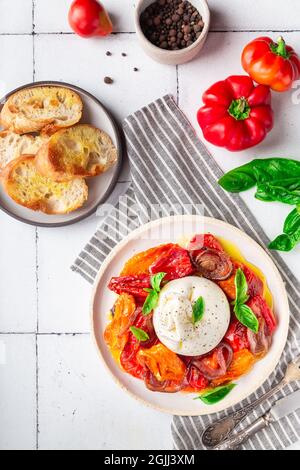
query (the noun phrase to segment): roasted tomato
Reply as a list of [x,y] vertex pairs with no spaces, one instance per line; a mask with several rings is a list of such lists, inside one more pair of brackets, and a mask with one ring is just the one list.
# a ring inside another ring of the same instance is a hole
[[137,355],[138,362],[149,370],[154,376],[156,380],[160,382],[167,381],[172,381],[179,382],[183,380],[185,375],[186,369],[185,365],[177,355],[173,352],[166,348],[163,344],[159,343],[151,348],[150,349],[140,350]]
[[247,328],[239,322],[235,316],[233,316],[231,322],[224,339],[231,347],[234,352],[239,351],[243,349],[249,349],[249,343],[247,333]]
[[272,335],[272,334],[276,328],[277,325],[275,317],[272,311],[263,298],[259,295],[257,295],[249,300],[247,304],[253,311],[258,318],[261,317],[264,319],[270,335]]
[[233,352],[231,346],[224,342],[221,342],[213,351],[206,355],[192,358],[191,365],[195,366],[206,379],[210,381],[225,375],[232,361],[233,356]]
[[263,317],[259,317],[259,329],[258,333],[255,333],[249,329],[247,331],[247,335],[249,344],[249,348],[252,353],[256,356],[260,358],[264,356],[268,351],[271,345],[272,341],[272,337],[269,332],[269,330]]
[[140,350],[140,343],[130,331],[128,340],[122,352],[120,357],[120,361],[121,365],[126,372],[133,376],[137,378],[144,379],[146,373],[146,369],[143,364],[138,361],[137,356]]
[[151,274],[155,274],[161,272],[165,272],[166,274],[164,280],[172,280],[188,276],[192,274],[195,270],[192,264],[187,250],[177,245],[175,245],[169,249],[169,251],[163,254],[151,265],[149,269]]
[[148,295],[144,288],[151,288],[150,277],[151,276],[144,274],[139,275],[126,276],[116,277],[112,278],[108,286],[110,290],[114,291],[118,294],[127,293],[132,295],[139,300],[143,301]]
[[219,251],[224,251],[224,250],[220,242],[213,235],[209,234],[196,234],[190,241],[187,249],[190,251],[198,250],[203,248],[204,247],[213,249]]
[[255,361],[254,355],[247,349],[243,349],[238,351],[233,354],[233,358],[231,363],[225,375],[221,377],[216,379],[212,382],[212,386],[218,386],[224,383],[229,382],[236,379],[250,371]]
[[129,276],[134,275],[145,274],[149,273],[149,269],[152,264],[156,262],[157,259],[167,252],[176,245],[172,244],[166,244],[156,247],[155,247],[143,252],[141,252],[132,257],[125,265],[121,273],[121,276]]
[[121,352],[126,344],[128,337],[128,331],[130,326],[133,325],[137,314],[136,309],[136,305],[133,296],[123,293],[118,298],[114,306],[114,313],[112,321],[110,322],[105,331],[104,336],[105,341],[112,351]]
[[209,382],[199,370],[197,367],[192,364],[191,364],[188,369],[187,376],[187,380],[188,384],[192,389],[196,391],[203,390],[208,387],[209,383]]
[[168,380],[164,381],[158,381],[155,377],[150,370],[147,370],[144,381],[147,388],[153,392],[174,393],[181,391],[184,387],[184,383],[182,380],[178,381],[172,381]]
[[142,309],[140,306],[137,310],[138,312],[134,325],[147,333],[149,337],[149,340],[141,342],[141,346],[144,348],[149,348],[158,343],[159,341],[153,326],[153,315],[152,313],[146,316],[142,314]]
[[251,298],[257,295],[263,295],[264,286],[262,280],[247,266],[241,263],[234,262],[234,270],[232,274],[228,279],[218,282],[219,285],[226,294],[231,300],[235,300],[236,295],[235,282],[235,277],[237,269],[240,268],[242,269],[245,275],[248,285],[248,294]]

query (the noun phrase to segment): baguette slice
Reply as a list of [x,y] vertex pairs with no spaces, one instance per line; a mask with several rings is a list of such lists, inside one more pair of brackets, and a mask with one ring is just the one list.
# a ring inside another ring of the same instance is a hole
[[46,134],[52,134],[55,130],[75,125],[81,118],[83,105],[81,99],[78,94],[66,88],[60,87],[54,87],[39,86],[41,87],[26,88],[17,92],[8,98],[2,109],[0,116],[0,123],[5,129],[9,129],[19,134],[42,131]]
[[30,135],[19,135],[14,133],[10,131],[2,131],[0,134],[0,173],[9,162],[15,159],[24,154],[35,155],[39,150],[49,139],[48,137],[44,136],[39,136],[35,137]]
[[63,130],[57,132],[51,136],[47,144],[44,145],[36,155],[36,166],[39,172],[44,175],[50,177],[56,181],[66,181],[75,177],[89,177],[96,176],[106,171],[116,163],[117,159],[117,151],[110,137],[104,132],[90,125],[76,125],[76,126]]
[[78,178],[68,182],[62,183],[55,182],[49,178],[43,176],[38,173],[35,166],[35,156],[26,155],[10,162],[2,173],[2,180],[3,186],[8,195],[17,203],[27,208],[37,211],[41,211],[47,214],[63,214],[71,212],[79,208],[84,204],[88,197],[88,188],[84,179]]

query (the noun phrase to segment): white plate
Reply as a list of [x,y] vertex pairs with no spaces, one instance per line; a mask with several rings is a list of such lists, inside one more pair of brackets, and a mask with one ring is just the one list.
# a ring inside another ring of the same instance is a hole
[[[247,397],[263,384],[276,367],[286,343],[289,321],[289,310],[287,296],[283,282],[276,267],[271,259],[263,249],[247,235],[238,229],[224,222],[210,218],[198,216],[174,216],[152,222],[136,230],[114,248],[103,264],[96,280],[92,296],[91,311],[93,333],[99,353],[107,367],[119,385],[133,396],[148,405],[161,411],[176,415],[196,416],[218,412],[236,404]],[[178,393],[172,394],[167,394],[149,391],[141,380],[134,378],[122,371],[114,361],[103,339],[103,334],[108,321],[108,313],[117,296],[106,287],[112,276],[118,276],[125,262],[136,253],[165,242],[176,242],[185,235],[207,232],[224,238],[237,246],[247,260],[262,270],[265,275],[274,299],[274,308],[278,323],[271,348],[266,357],[257,362],[250,373],[234,382],[238,384],[224,400],[214,405],[206,405],[199,400],[192,400],[197,394]]]
[[80,122],[91,124],[107,133],[111,138],[118,151],[118,160],[115,166],[105,173],[94,178],[87,179],[87,183],[89,188],[89,194],[88,201],[79,209],[69,214],[59,215],[49,215],[39,212],[35,212],[15,203],[6,193],[0,184],[0,209],[20,221],[37,226],[52,227],[56,227],[73,224],[87,217],[96,211],[97,207],[105,201],[112,191],[117,181],[122,162],[122,140],[117,126],[113,118],[102,104],[92,95],[76,86],[65,83],[51,81],[47,82],[37,82],[23,86],[11,92],[1,102],[1,106],[14,93],[23,89],[39,86],[57,86],[69,88],[79,94],[83,102],[83,115]]

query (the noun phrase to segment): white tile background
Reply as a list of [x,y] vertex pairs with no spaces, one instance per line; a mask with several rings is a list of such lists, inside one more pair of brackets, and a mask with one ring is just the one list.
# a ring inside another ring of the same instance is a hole
[[[122,393],[107,374],[99,360],[89,337],[89,308],[90,286],[70,271],[69,266],[85,242],[92,234],[100,221],[93,217],[74,226],[54,230],[40,229],[22,225],[0,212],[0,345],[0,449],[171,449],[170,417],[147,409]],[[274,38],[283,30],[288,40],[297,47],[300,38],[300,0],[285,0],[283,9],[281,0],[209,0],[213,16],[211,33],[201,56],[192,63],[176,68],[155,64],[143,54],[135,39],[133,23],[134,0],[105,0],[105,4],[113,15],[116,33],[108,39],[84,40],[72,35],[67,20],[67,13],[71,0],[0,0],[0,87],[1,95],[19,85],[35,80],[52,79],[72,82],[95,94],[120,119],[155,98],[169,92],[173,93],[193,123],[202,93],[209,84],[230,74],[241,72],[239,57],[243,45],[260,31],[269,31]],[[211,152],[225,171],[256,156],[274,155],[300,157],[300,135],[295,128],[300,119],[300,105],[294,106],[290,94],[274,97],[274,107],[279,118],[274,130],[265,142],[254,150],[232,155],[210,146]],[[254,200],[251,192],[244,197],[271,238],[279,232],[278,220],[283,220],[287,210],[276,203],[267,206]],[[284,257],[298,277],[300,248]],[[111,87],[104,85],[102,78],[109,74],[115,81]],[[126,164],[119,181],[125,182],[130,178]],[[120,182],[114,196],[125,187]],[[112,52],[111,58],[104,55],[108,49]],[[133,67],[139,67],[139,72],[133,73]],[[121,56],[122,51],[128,53],[126,58]]]

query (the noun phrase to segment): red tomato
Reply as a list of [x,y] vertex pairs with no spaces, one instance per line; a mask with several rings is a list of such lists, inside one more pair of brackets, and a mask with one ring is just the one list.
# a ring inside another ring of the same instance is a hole
[[263,295],[263,283],[261,279],[247,266],[241,263],[235,262],[234,265],[234,270],[232,275],[227,279],[218,283],[219,285],[225,293],[231,300],[235,300],[236,295],[235,282],[235,277],[237,269],[241,268],[245,275],[248,286],[248,294],[251,298],[257,295]]
[[257,295],[249,300],[247,304],[253,311],[254,313],[258,318],[263,317],[268,328],[270,335],[275,331],[277,325],[276,320],[272,311],[264,299],[259,295]]
[[120,357],[120,361],[123,368],[126,372],[133,376],[137,378],[144,379],[145,369],[142,365],[138,363],[137,358],[137,354],[140,349],[140,344],[138,340],[134,336],[131,332],[129,335],[129,339],[122,352]]
[[189,254],[187,250],[176,245],[164,254],[159,258],[151,265],[149,269],[151,274],[155,274],[161,272],[165,272],[166,274],[164,280],[172,280],[188,276],[194,272],[195,270],[191,262]]
[[150,276],[146,274],[142,274],[138,275],[126,276],[116,277],[112,278],[108,286],[109,289],[118,294],[126,293],[131,295],[135,298],[139,300],[145,300],[148,295],[148,293],[143,289],[147,288],[151,288]]
[[191,251],[198,250],[205,247],[219,251],[224,251],[224,250],[221,244],[213,235],[209,234],[196,234],[190,241],[188,246],[188,250]]
[[83,37],[87,38],[95,36],[107,36],[112,32],[113,28],[112,23],[108,14],[100,2],[96,0],[74,0],[69,11],[69,23],[74,32]]
[[247,281],[248,287],[248,296],[253,297],[257,295],[262,295],[263,293],[263,283],[261,279],[246,265],[242,265],[242,269],[245,275]]
[[188,384],[195,390],[202,390],[208,387],[209,382],[204,376],[195,366],[191,366],[188,373],[187,378]]
[[274,91],[283,92],[289,90],[292,86],[293,82],[299,78],[300,74],[300,60],[293,48],[287,45],[281,36],[276,43],[270,37],[259,37],[249,43],[244,49],[242,55],[242,65],[246,72],[258,83],[270,86]]
[[230,345],[234,352],[237,352],[244,349],[249,349],[249,342],[247,336],[247,328],[243,325],[234,317],[233,317],[230,324],[226,334],[224,338],[229,345]]

